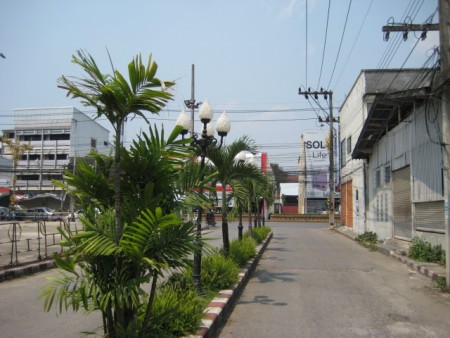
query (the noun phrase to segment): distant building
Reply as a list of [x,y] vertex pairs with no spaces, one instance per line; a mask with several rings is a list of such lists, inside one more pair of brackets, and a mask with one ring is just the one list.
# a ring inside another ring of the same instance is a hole
[[[330,195],[330,186],[329,182],[330,174],[330,166],[329,151],[326,145],[329,131],[324,129],[305,130],[301,135],[299,165],[299,213],[320,213],[328,210],[327,200]],[[338,166],[335,165],[334,183],[336,206],[339,205],[338,178]],[[338,153],[335,149],[334,154],[334,163],[337,163]],[[335,148],[337,147],[337,142],[334,142]]]
[[[101,153],[110,153],[109,131],[85,114],[73,107],[64,107],[62,108],[42,108],[20,109],[14,110],[14,129],[3,130],[3,136],[13,140],[15,144],[27,144],[32,148],[25,151],[18,162],[16,170],[16,186],[15,190],[17,194],[35,198],[36,195],[53,192],[63,198],[63,194],[52,184],[52,180],[62,180],[63,170],[74,166],[78,158],[82,158],[88,155],[90,151],[94,149]],[[3,157],[12,159],[13,152],[7,145],[3,143]]]

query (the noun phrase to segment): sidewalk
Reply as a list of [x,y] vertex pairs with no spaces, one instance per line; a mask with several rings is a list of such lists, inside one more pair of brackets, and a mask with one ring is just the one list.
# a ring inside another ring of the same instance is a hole
[[[411,259],[407,256],[408,251],[409,247],[409,243],[393,239],[390,239],[382,243],[376,245],[378,251],[382,253],[392,257],[407,265],[411,268],[423,275],[432,279],[435,280],[439,277],[445,277],[446,273],[446,267],[435,263],[418,262]],[[353,240],[356,240],[357,235],[350,229],[344,226],[336,227],[335,226],[334,230],[343,235]]]

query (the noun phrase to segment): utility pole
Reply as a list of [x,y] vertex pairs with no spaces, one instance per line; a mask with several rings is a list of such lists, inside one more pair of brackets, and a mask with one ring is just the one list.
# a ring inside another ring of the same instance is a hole
[[450,52],[450,36],[449,32],[450,28],[450,5],[449,0],[439,0],[439,20],[440,42],[440,62],[441,72],[433,84],[433,91],[441,92],[442,128],[442,146],[446,150],[443,151],[444,157],[443,161],[444,189],[445,230],[446,238],[446,273],[447,291],[450,291],[450,222],[449,213],[450,191],[450,110],[449,104],[450,96],[449,82],[450,78],[450,68],[449,64]]
[[304,139],[304,134],[301,135],[300,146],[301,150],[299,162],[299,177],[298,182],[299,180],[298,203],[298,214],[307,214],[307,191],[306,187],[307,181],[306,155],[306,151]]
[[443,154],[443,169],[445,228],[446,273],[447,290],[450,291],[450,218],[449,214],[450,192],[450,91],[449,87],[450,77],[450,0],[439,0],[439,24],[425,24],[421,25],[409,24],[392,24],[387,26],[383,26],[383,32],[386,32],[385,40],[389,39],[389,32],[403,32],[403,38],[406,39],[408,31],[422,31],[421,39],[425,39],[427,31],[439,31],[440,37],[440,72],[434,79],[432,85],[432,91],[435,96],[440,95],[442,124],[442,136],[441,145],[444,149]]
[[307,100],[311,94],[317,101],[320,94],[322,95],[326,101],[329,96],[329,112],[330,130],[329,137],[330,135],[329,146],[329,167],[330,171],[329,176],[329,209],[329,225],[330,229],[335,228],[335,195],[334,172],[334,131],[333,124],[334,120],[333,115],[333,103],[332,98],[333,92],[321,89],[320,91],[311,91],[309,87],[307,91],[303,91],[299,87],[299,95],[304,95]]
[[191,99],[189,100],[185,100],[184,102],[187,108],[191,109],[191,138],[193,138],[194,132],[194,115],[195,109],[197,109],[198,108],[200,103],[196,103],[195,96],[195,66],[196,65],[192,64],[191,86]]

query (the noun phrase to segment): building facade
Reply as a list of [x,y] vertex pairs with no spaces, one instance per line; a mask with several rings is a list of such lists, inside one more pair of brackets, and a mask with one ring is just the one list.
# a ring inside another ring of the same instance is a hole
[[[76,163],[77,159],[86,157],[92,149],[102,153],[109,154],[111,148],[109,141],[109,131],[85,114],[73,107],[64,107],[62,108],[43,108],[21,109],[14,110],[14,129],[3,131],[3,137],[7,138],[17,145],[28,145],[27,149],[23,151],[15,166],[16,181],[14,188],[17,194],[32,195],[59,191],[52,183],[52,180],[62,180],[64,169],[72,168]],[[12,160],[14,154],[13,150],[3,143],[3,156]]]
[[362,71],[341,109],[340,115],[341,129],[341,174],[342,220],[343,224],[354,228],[355,232],[360,234],[369,231],[375,232],[380,239],[393,238],[410,241],[413,237],[420,237],[433,244],[445,244],[445,222],[442,131],[440,106],[431,93],[431,86],[434,69],[403,69],[401,70],[370,70]]

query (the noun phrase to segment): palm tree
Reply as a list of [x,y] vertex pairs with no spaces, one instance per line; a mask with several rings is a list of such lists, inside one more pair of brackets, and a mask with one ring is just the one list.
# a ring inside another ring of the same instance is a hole
[[[87,212],[82,219],[84,231],[76,235],[66,228],[60,229],[67,249],[62,257],[56,257],[56,262],[66,273],[49,285],[42,295],[47,311],[55,302],[59,311],[72,307],[75,311],[82,307],[89,312],[97,310],[102,312],[105,333],[108,337],[129,336],[144,336],[151,313],[157,280],[165,270],[185,266],[190,263],[192,254],[202,250],[194,231],[195,225],[191,222],[182,223],[176,211],[185,206],[186,200],[196,199],[196,185],[199,180],[188,180],[183,176],[192,156],[191,147],[184,147],[185,140],[176,140],[180,132],[178,127],[165,140],[164,131],[159,133],[156,128],[133,142],[129,150],[121,148],[122,161],[121,166],[123,184],[121,216],[124,220],[124,229],[117,243],[115,232],[114,200],[111,196],[114,188],[109,179],[109,174],[114,162],[112,156],[91,153],[96,163],[78,162],[76,174],[66,170],[65,181],[57,183],[76,197]],[[151,283],[151,292],[146,292],[140,286],[144,283]],[[92,204],[103,212],[94,213]],[[141,321],[138,312],[144,315],[145,320]],[[183,195],[185,189],[189,194]]]
[[[233,188],[233,197],[235,201],[233,211],[234,215],[239,215],[239,235],[241,238],[242,228],[242,214],[246,209],[248,212],[249,230],[251,233],[252,227],[252,213],[253,205],[257,205],[261,198],[264,200],[267,205],[272,205],[274,201],[274,192],[275,186],[272,180],[266,175],[262,171],[258,171],[254,176],[241,179],[234,180],[232,184]],[[260,210],[255,210],[255,213],[260,212]]]
[[64,75],[60,77],[58,87],[67,91],[67,96],[81,99],[81,103],[86,106],[94,107],[97,112],[97,118],[104,116],[109,120],[115,130],[115,142],[114,165],[111,172],[114,181],[115,219],[115,227],[116,241],[119,241],[122,231],[122,220],[120,216],[120,207],[121,181],[120,168],[122,136],[122,131],[127,117],[134,114],[148,122],[143,112],[158,113],[173,96],[165,89],[172,86],[173,82],[162,81],[156,77],[157,66],[150,55],[146,67],[142,62],[141,55],[136,56],[128,65],[128,80],[118,71],[113,68],[113,76],[101,72],[92,56],[80,50],[72,57],[72,62],[80,66],[86,74],[86,78],[69,78]]
[[213,147],[208,148],[207,156],[217,170],[217,181],[222,184],[222,225],[223,247],[224,253],[227,255],[229,251],[229,236],[227,215],[228,209],[226,190],[226,186],[230,184],[233,180],[247,177],[251,177],[255,175],[256,167],[248,163],[236,160],[236,156],[243,151],[247,151],[252,153],[256,153],[256,147],[253,140],[246,136],[244,136],[230,144],[222,147],[221,148]]

